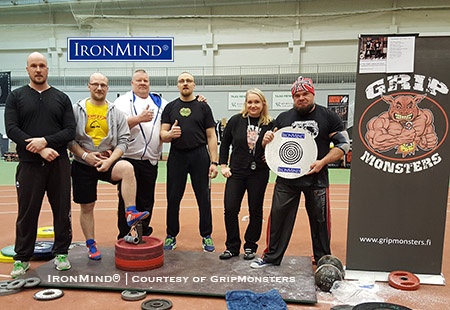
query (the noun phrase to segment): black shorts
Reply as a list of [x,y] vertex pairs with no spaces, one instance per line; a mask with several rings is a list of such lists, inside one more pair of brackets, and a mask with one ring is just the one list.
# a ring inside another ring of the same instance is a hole
[[108,171],[104,172],[98,172],[96,168],[91,166],[80,163],[74,160],[72,163],[71,173],[72,179],[73,196],[73,200],[75,203],[84,204],[95,202],[97,199],[97,186],[98,180],[104,181],[115,185],[121,181],[113,181],[111,178],[112,170],[115,165],[117,161],[112,164]]

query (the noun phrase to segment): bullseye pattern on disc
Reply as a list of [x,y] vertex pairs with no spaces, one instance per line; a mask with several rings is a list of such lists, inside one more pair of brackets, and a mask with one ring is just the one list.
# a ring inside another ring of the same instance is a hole
[[292,179],[298,178],[306,174],[309,170],[311,165],[317,158],[317,146],[313,137],[308,130],[301,128],[294,128],[289,126],[280,129],[274,133],[274,139],[266,145],[265,152],[266,161],[269,167],[274,173],[283,178]]
[[303,150],[300,144],[294,141],[288,141],[281,145],[281,146],[279,150],[279,156],[282,162],[288,165],[294,165],[298,163],[301,159],[303,156]]

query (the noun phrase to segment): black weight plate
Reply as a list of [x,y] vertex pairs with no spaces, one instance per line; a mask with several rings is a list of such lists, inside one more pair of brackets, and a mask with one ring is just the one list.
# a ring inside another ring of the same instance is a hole
[[354,306],[352,310],[412,310],[410,308],[396,304],[381,302],[370,302],[366,303],[362,303]]
[[333,306],[333,307],[329,309],[331,310],[352,310],[353,308],[353,306],[349,305],[338,305],[337,306]]
[[124,290],[123,292],[122,290],[121,296],[123,300],[132,301],[136,301],[144,299],[147,295],[148,294],[144,291],[128,290]]
[[329,264],[333,265],[338,268],[341,272],[343,277],[345,277],[345,270],[342,263],[339,258],[333,255],[325,255],[321,257],[317,263],[317,267],[319,267],[324,264]]
[[37,300],[51,300],[59,298],[63,296],[64,294],[65,293],[61,290],[57,289],[46,289],[36,292],[33,296],[33,298]]
[[36,241],[34,249],[34,255],[44,255],[51,254],[52,252],[53,246],[53,242],[49,241]]
[[22,288],[25,284],[27,282],[23,279],[18,279],[11,281],[6,287],[6,289],[14,290]]
[[320,289],[321,290],[325,292],[329,292],[332,286],[335,281],[342,281],[343,279],[342,273],[340,271],[336,266],[329,264],[323,264],[316,269],[314,276],[315,282],[316,284]]
[[14,289],[0,288],[0,296],[4,296],[20,292],[23,290],[21,289]]
[[167,310],[172,308],[172,304],[170,300],[162,299],[149,299],[151,300],[144,301],[141,306],[141,309],[144,310]]
[[24,287],[27,288],[38,286],[41,282],[41,279],[37,277],[33,277],[24,279],[25,280],[25,284]]

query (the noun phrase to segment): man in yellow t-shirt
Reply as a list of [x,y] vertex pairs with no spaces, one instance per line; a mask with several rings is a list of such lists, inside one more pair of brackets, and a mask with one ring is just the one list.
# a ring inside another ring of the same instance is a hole
[[148,217],[148,212],[137,212],[136,207],[136,184],[133,166],[125,160],[121,160],[121,156],[127,150],[130,133],[125,115],[106,99],[108,88],[108,78],[100,73],[93,73],[90,77],[88,87],[90,91],[90,97],[79,101],[74,107],[74,113],[77,126],[75,140],[69,143],[69,147],[74,156],[72,168],[73,200],[81,206],[80,222],[89,252],[88,255],[90,259],[101,260],[101,254],[96,245],[94,229],[94,208],[97,195],[97,183],[99,179],[116,185],[122,180],[122,196],[126,207],[125,214],[129,227],[140,220]]

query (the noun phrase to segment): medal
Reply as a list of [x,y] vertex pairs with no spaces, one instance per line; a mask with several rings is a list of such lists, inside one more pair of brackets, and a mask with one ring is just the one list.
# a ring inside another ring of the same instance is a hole
[[250,169],[252,170],[256,170],[256,162],[252,161],[254,162],[251,162]]

